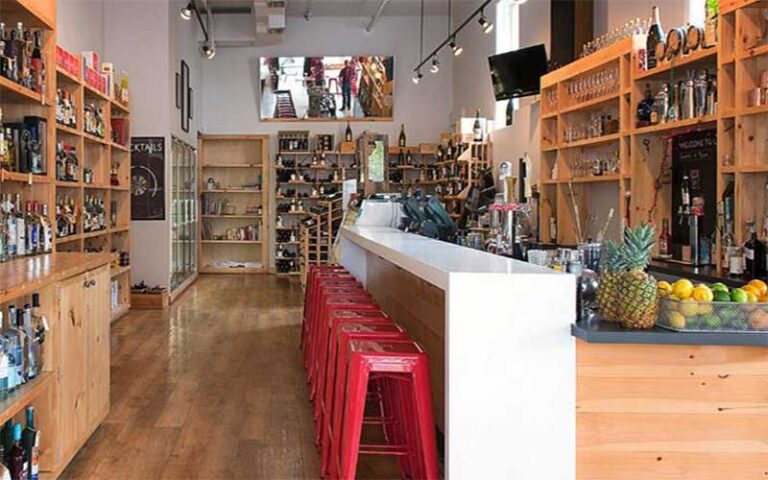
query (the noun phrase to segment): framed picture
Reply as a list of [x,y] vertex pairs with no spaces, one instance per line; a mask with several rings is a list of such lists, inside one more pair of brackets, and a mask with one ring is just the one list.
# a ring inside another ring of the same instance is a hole
[[165,220],[165,194],[164,189],[165,137],[132,137],[131,142],[131,220]]
[[193,104],[194,92],[192,88],[190,87],[187,92],[188,114],[188,119],[191,120],[193,119]]
[[190,96],[189,73],[189,66],[183,59],[181,62],[181,93],[182,97],[181,112],[181,127],[184,132],[189,132],[189,128],[191,116],[189,100]]
[[175,95],[176,109],[180,109],[182,105],[182,95],[181,84],[180,73],[176,72],[175,75]]

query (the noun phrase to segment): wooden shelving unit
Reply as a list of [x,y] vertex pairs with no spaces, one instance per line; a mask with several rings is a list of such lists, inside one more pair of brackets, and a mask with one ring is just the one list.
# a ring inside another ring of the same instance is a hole
[[278,133],[278,144],[281,138],[301,136],[308,146],[309,150],[279,150],[275,159],[275,167],[277,182],[275,196],[277,205],[275,210],[276,242],[275,262],[277,275],[291,276],[300,274],[300,256],[301,220],[309,217],[311,206],[324,201],[326,195],[342,190],[343,180],[360,178],[359,160],[354,143],[340,143],[337,148],[334,137],[330,140],[331,150],[319,148],[322,143],[305,131],[284,131]]
[[[70,94],[76,103],[75,117],[76,125],[72,127],[53,121],[55,128],[54,157],[57,143],[65,143],[76,148],[79,163],[78,180],[73,182],[57,179],[55,164],[53,172],[56,197],[74,197],[77,216],[76,234],[54,240],[56,251],[77,252],[107,252],[113,254],[112,280],[118,284],[118,304],[113,310],[113,319],[117,319],[130,309],[131,272],[129,267],[118,265],[121,254],[130,252],[131,239],[130,159],[130,133],[126,132],[127,143],[123,145],[114,141],[112,127],[112,119],[120,119],[130,125],[130,107],[105,95],[84,82],[79,75],[75,75],[57,66],[53,75],[56,81],[54,91],[61,90]],[[85,232],[83,226],[84,203],[86,196],[93,196],[103,201],[108,228],[97,231]],[[84,107],[86,103],[102,108],[106,132],[102,138],[84,131]],[[84,174],[86,167],[93,172],[93,182],[85,183]]]
[[[268,169],[269,149],[269,135],[215,135],[205,134],[198,137],[198,152],[200,201],[199,256],[201,273],[266,273],[268,269],[268,223],[270,181]],[[251,237],[240,235],[246,228]],[[214,182],[209,189],[209,179]]]
[[300,246],[300,273],[302,286],[306,284],[306,278],[309,266],[315,264],[326,264],[332,261],[332,249],[343,218],[343,212],[342,197],[329,200],[321,200],[314,207],[308,218],[300,224],[300,240],[294,243]]
[[[666,140],[675,134],[717,128],[717,202],[732,182],[735,189],[734,235],[737,246],[745,241],[747,220],[755,220],[759,228],[768,214],[766,187],[768,183],[768,104],[750,105],[750,93],[761,86],[761,75],[768,75],[768,41],[764,36],[767,23],[763,14],[767,5],[764,1],[746,0],[721,1],[718,31],[719,45],[699,50],[645,72],[637,72],[638,61],[632,47],[632,38],[622,41],[542,77],[542,97],[540,186],[541,196],[540,222],[542,241],[564,244],[576,243],[575,227],[576,221],[571,196],[579,207],[581,225],[588,225],[588,215],[598,215],[597,225],[601,225],[609,208],[614,208],[619,219],[626,216],[626,195],[630,196],[629,221],[632,225],[651,220],[660,226],[663,218],[673,218],[671,181],[660,182]],[[717,72],[718,105],[717,114],[649,126],[636,127],[636,109],[645,92],[646,85],[671,80],[694,68]],[[565,130],[582,116],[595,109],[595,105],[609,106],[618,113],[619,131],[606,137],[565,144]],[[568,83],[607,66],[617,67],[620,76],[615,91],[592,100],[574,101],[569,96]],[[620,171],[598,177],[574,175],[571,167],[578,156],[607,145],[618,153]],[[557,235],[554,239],[547,226],[553,218],[557,223]],[[720,264],[722,256],[718,246],[715,258]],[[620,229],[613,228],[614,237]],[[552,176],[556,166],[558,175]]]

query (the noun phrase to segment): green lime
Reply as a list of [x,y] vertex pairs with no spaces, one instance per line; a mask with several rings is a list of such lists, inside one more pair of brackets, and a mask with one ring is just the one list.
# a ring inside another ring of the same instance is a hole
[[701,322],[703,326],[710,330],[715,330],[720,328],[722,321],[716,314],[710,314],[703,317]]
[[722,291],[726,293],[730,292],[729,291],[729,289],[725,284],[718,282],[717,283],[713,283],[710,288],[714,291]]
[[747,292],[740,288],[737,288],[731,291],[731,301],[739,303],[744,303],[748,302],[748,297]]
[[713,289],[713,301],[718,302],[729,302],[731,301],[731,297],[728,291],[726,290],[717,289]]

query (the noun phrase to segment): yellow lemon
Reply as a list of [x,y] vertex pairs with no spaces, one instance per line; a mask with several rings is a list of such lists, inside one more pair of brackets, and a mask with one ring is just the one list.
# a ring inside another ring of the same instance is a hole
[[714,308],[712,304],[708,302],[702,302],[697,305],[698,306],[697,311],[699,315],[706,315],[712,313],[713,313]]
[[714,295],[711,289],[705,285],[695,287],[692,293],[692,298],[697,301],[702,302],[710,302],[714,299]]
[[685,328],[686,324],[686,319],[681,313],[674,311],[668,312],[667,319],[669,326],[673,328],[680,329]]
[[692,294],[694,289],[694,285],[689,280],[685,279],[681,279],[672,284],[673,294],[677,297],[684,300],[689,298]]
[[756,294],[759,298],[768,295],[768,283],[758,279],[754,279],[749,281],[747,285],[752,287],[757,290]]
[[686,318],[694,316],[698,314],[698,309],[699,305],[695,301],[691,300],[683,300],[680,304],[679,309],[680,313]]
[[757,303],[758,301],[758,297],[751,291],[746,291],[747,297],[747,302],[750,303]]
[[672,286],[669,282],[663,281],[661,281],[657,283],[657,287],[660,297],[664,298],[669,296],[672,292]]

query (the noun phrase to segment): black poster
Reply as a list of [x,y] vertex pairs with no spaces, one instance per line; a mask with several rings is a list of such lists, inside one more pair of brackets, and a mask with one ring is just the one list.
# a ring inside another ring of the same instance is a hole
[[164,187],[165,137],[132,137],[131,144],[131,196],[132,220],[165,220],[165,196]]
[[680,134],[673,138],[672,157],[672,174],[673,190],[671,219],[673,244],[680,245],[688,245],[689,229],[686,219],[681,224],[678,214],[682,201],[681,194],[681,184],[684,173],[688,175],[690,180],[690,194],[692,206],[703,209],[704,215],[701,219],[701,233],[702,237],[710,236],[716,229],[717,177],[717,137],[715,129]]

